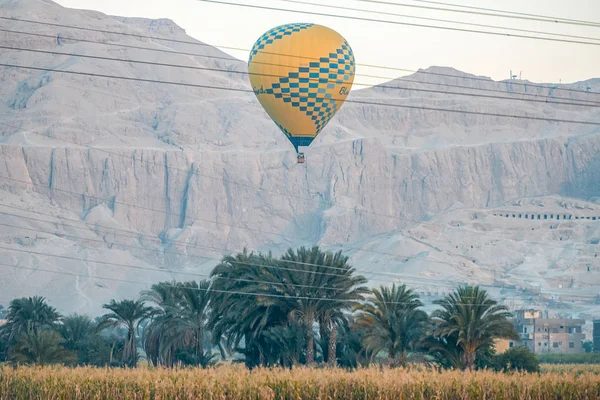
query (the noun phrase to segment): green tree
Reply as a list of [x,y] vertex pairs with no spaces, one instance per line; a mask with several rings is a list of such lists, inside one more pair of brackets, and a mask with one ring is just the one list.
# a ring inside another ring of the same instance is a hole
[[365,285],[368,281],[365,277],[355,274],[355,270],[348,262],[349,258],[340,252],[334,254],[330,252],[326,253],[322,265],[315,266],[320,276],[314,283],[326,289],[317,294],[320,298],[317,308],[317,317],[322,344],[323,359],[331,367],[335,366],[337,362],[338,329],[342,328],[348,325],[349,312],[359,301],[364,300],[364,295],[370,291]]
[[56,364],[73,364],[77,359],[75,353],[65,349],[62,345],[63,341],[62,337],[56,331],[43,330],[35,331],[31,329],[27,332],[19,335],[15,344],[10,351],[10,358],[14,363],[21,364],[35,364],[39,365]]
[[314,323],[318,322],[322,343],[324,359],[331,366],[336,365],[337,329],[347,322],[347,313],[358,301],[364,299],[363,294],[369,291],[364,285],[367,281],[363,276],[355,275],[355,270],[348,262],[348,258],[340,253],[323,252],[317,245],[311,248],[301,247],[295,251],[290,249],[282,256],[279,265],[281,276],[281,280],[285,285],[286,298],[271,298],[273,304],[278,303],[282,308],[291,310],[292,321],[300,324],[305,330],[305,344],[306,363],[310,365],[315,361]]
[[127,336],[125,345],[121,360],[131,366],[135,366],[138,358],[137,347],[136,333],[139,327],[140,323],[149,318],[152,312],[152,308],[146,306],[143,300],[124,300],[117,302],[113,299],[108,304],[104,304],[103,308],[112,311],[102,316],[102,321],[97,328],[101,330],[108,327],[121,327],[127,329]]
[[23,334],[29,333],[30,329],[34,334],[45,329],[53,329],[60,320],[61,316],[54,307],[47,304],[44,297],[36,296],[33,297],[13,299],[9,306],[7,315],[6,316],[7,322],[2,328],[3,337],[10,343],[13,343],[13,339]]
[[[274,259],[270,254],[266,255],[244,252],[234,256],[225,257],[212,273],[214,298],[210,321],[211,330],[216,338],[224,338],[228,349],[240,349],[239,344],[244,341],[244,353],[248,365],[265,365],[276,360],[281,364],[314,363],[317,346],[315,340],[315,323],[319,324],[322,339],[327,336],[324,354],[337,354],[337,327],[344,323],[347,317],[346,313],[367,289],[358,285],[366,282],[366,278],[354,275],[354,270],[340,253],[323,252],[318,247],[306,248],[302,247],[294,251],[290,249],[279,259]],[[285,349],[275,349],[283,336],[288,343]],[[335,356],[328,359],[330,363],[335,364]],[[289,337],[293,332],[296,336],[293,340]]]
[[481,289],[477,286],[464,286],[434,303],[442,307],[432,313],[432,318],[436,324],[433,336],[445,340],[449,343],[455,342],[461,353],[461,361],[464,368],[470,370],[474,367],[477,353],[493,346],[494,338],[515,339],[519,338],[514,326],[509,319],[512,315],[505,306],[498,305],[498,303],[490,298],[486,291]]
[[503,353],[495,356],[499,359],[496,365],[498,369],[505,371],[515,371],[536,372],[540,372],[540,364],[536,355],[525,346],[517,346],[507,350]]
[[110,354],[111,346],[108,339],[101,336],[97,329],[97,324],[86,315],[72,314],[64,318],[56,328],[64,340],[63,344],[66,349],[73,352],[77,355],[78,365],[86,365],[102,366],[110,364]]
[[[212,306],[207,325],[212,333],[213,344],[218,345],[221,341],[229,353],[239,352],[244,355],[246,366],[250,368],[259,365],[265,365],[270,358],[267,354],[272,345],[265,337],[265,332],[273,327],[285,325],[290,321],[290,309],[282,303],[273,303],[270,296],[283,296],[286,292],[277,268],[276,260],[270,255],[249,253],[245,248],[244,251],[233,256],[225,256],[212,272]],[[295,359],[298,349],[294,348],[293,353]]]
[[418,308],[423,306],[418,295],[405,285],[397,286],[393,284],[391,288],[382,286],[378,289],[373,289],[374,299],[367,303],[355,306],[354,310],[358,312],[354,326],[363,330],[363,346],[376,355],[382,351],[387,351],[392,366],[405,366],[407,362],[408,351],[414,348],[422,338],[428,317],[426,313]]
[[171,366],[176,359],[184,364],[205,365],[209,364],[213,356],[204,350],[205,332],[208,317],[210,300],[210,282],[206,280],[199,282],[176,282],[153,285],[152,289],[143,293],[143,298],[156,304],[156,310],[152,320],[146,329],[144,343],[144,347],[151,359],[155,364],[159,362],[164,365]]
[[592,353],[594,350],[594,346],[593,341],[591,341],[587,340],[589,341],[585,341],[582,343],[582,347],[586,353]]

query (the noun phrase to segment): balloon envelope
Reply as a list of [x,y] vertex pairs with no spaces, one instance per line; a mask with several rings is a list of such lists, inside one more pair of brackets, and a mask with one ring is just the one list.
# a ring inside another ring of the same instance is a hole
[[298,153],[298,146],[308,146],[333,117],[343,104],[352,86],[355,73],[355,62],[352,49],[344,38],[332,29],[319,25],[307,23],[297,23],[278,26],[264,33],[256,42],[251,51],[248,64],[251,85],[259,101],[267,113],[287,137]]

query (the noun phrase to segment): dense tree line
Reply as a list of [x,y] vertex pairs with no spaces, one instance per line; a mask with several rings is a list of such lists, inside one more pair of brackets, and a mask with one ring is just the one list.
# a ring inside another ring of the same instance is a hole
[[343,254],[302,247],[296,250],[290,249],[277,259],[270,254],[244,252],[223,258],[211,273],[210,279],[198,282],[161,282],[142,292],[138,299],[112,300],[103,306],[107,313],[95,320],[83,315],[62,316],[41,297],[14,299],[5,311],[7,323],[0,328],[0,356],[9,362],[46,364],[51,363],[124,366],[135,366],[142,357],[155,366],[191,365],[204,367],[225,359],[244,363],[250,368],[261,366],[325,365],[353,368],[379,362],[393,366],[406,366],[411,360],[430,363],[444,368],[471,369],[485,367],[500,369],[516,364],[510,357],[514,353],[521,362],[517,365],[528,364],[532,356],[524,349],[516,349],[502,356],[493,354],[494,339],[518,338],[507,310],[476,285],[460,287],[436,303],[438,308],[428,316],[417,293],[404,285],[383,286],[370,290],[365,277],[358,275]]

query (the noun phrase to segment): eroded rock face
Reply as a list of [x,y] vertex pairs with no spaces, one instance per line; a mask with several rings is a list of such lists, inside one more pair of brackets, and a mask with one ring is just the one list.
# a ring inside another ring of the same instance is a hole
[[[0,228],[0,252],[4,264],[0,288],[1,305],[16,296],[43,294],[65,311],[99,312],[102,304],[112,297],[135,296],[147,283],[162,279],[202,279],[222,254],[247,248],[280,251],[290,246],[315,243],[348,250],[364,271],[379,269],[377,260],[389,253],[411,257],[440,250],[420,247],[435,239],[425,234],[417,245],[391,241],[389,237],[449,210],[489,208],[521,198],[554,195],[583,198],[600,197],[600,130],[599,126],[428,110],[434,108],[496,114],[588,121],[600,120],[599,108],[519,101],[515,98],[545,99],[550,102],[588,102],[587,94],[528,86],[523,82],[494,82],[449,69],[431,68],[377,87],[353,92],[343,109],[306,153],[307,164],[297,165],[292,148],[259,106],[249,88],[244,65],[213,48],[139,38],[61,28],[54,39],[0,32],[0,39],[9,46],[184,65],[189,69],[17,51],[2,51],[0,62],[108,75],[190,83],[194,87],[10,68],[0,69],[0,211],[6,226]],[[36,19],[108,30],[190,40],[172,21],[117,18],[94,12],[65,9],[49,1],[0,2],[9,15]],[[433,266],[425,260],[409,267],[400,256],[386,259],[386,270],[426,277],[432,276]],[[446,269],[448,276],[465,275],[473,282],[488,280],[481,265],[462,263],[445,253],[458,266]],[[600,91],[598,79],[570,86]],[[126,44],[128,48],[74,41],[67,38]],[[10,20],[11,30],[31,30],[31,25]],[[507,97],[513,100],[464,96],[457,93]],[[378,250],[367,255],[357,249],[367,246]],[[485,269],[502,269],[490,259]],[[138,49],[131,46],[172,51],[168,53]],[[219,58],[193,57],[191,52],[206,54]],[[218,90],[213,87],[235,88],[241,91]],[[173,274],[171,270],[195,275]]]

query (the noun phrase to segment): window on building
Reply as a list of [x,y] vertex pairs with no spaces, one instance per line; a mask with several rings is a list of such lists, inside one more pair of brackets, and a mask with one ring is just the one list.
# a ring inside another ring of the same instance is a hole
[[574,329],[573,327],[569,327],[568,330],[568,332],[569,334],[574,333]]
[[528,328],[527,327],[523,327],[523,333],[527,333]]
[[573,349],[574,347],[575,349],[575,343],[573,342],[569,342],[569,348]]
[[541,347],[541,342],[538,342],[538,347]]
[[509,347],[512,348],[514,344],[512,341],[510,342],[509,343]]
[[559,346],[558,342],[553,342],[552,346],[554,347],[552,348],[558,348]]
[[562,325],[561,324],[560,329],[564,329],[564,326]]
[[552,328],[552,333],[558,333],[558,328]]

